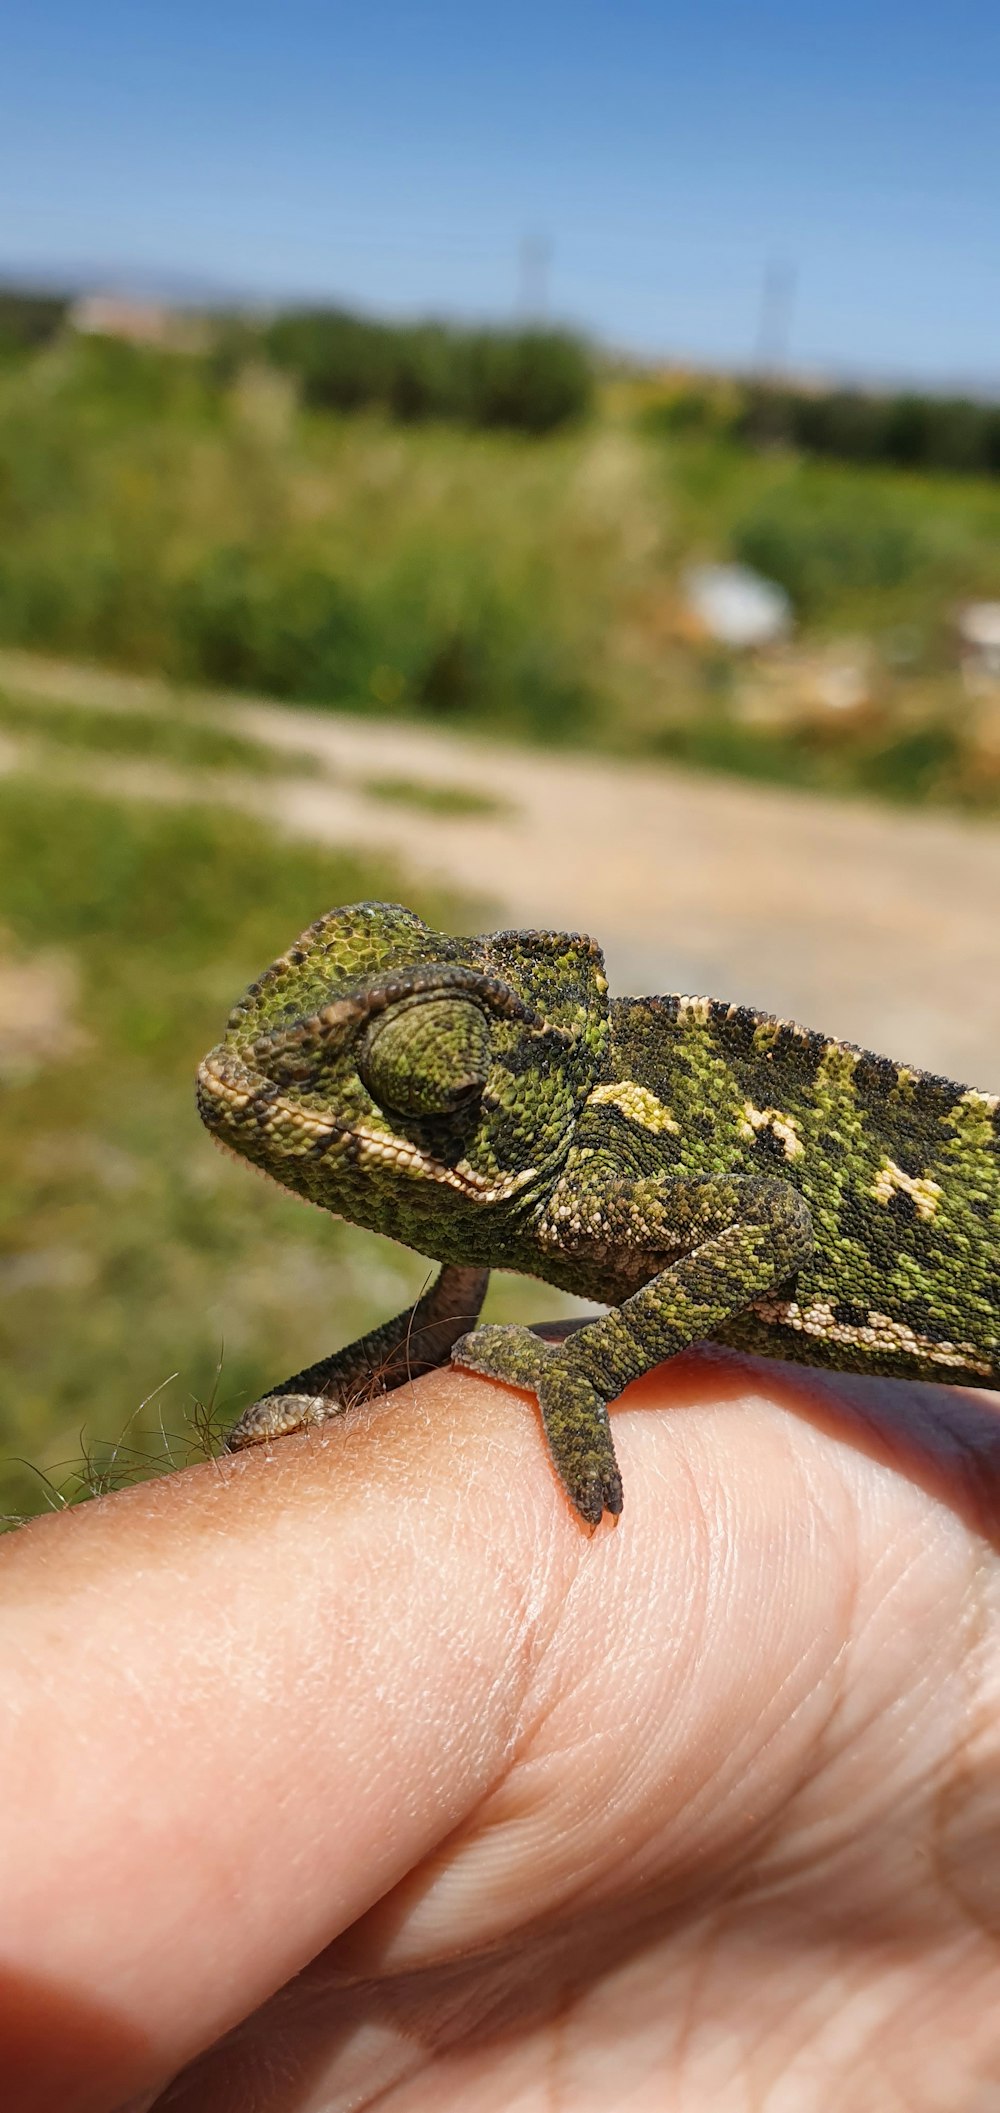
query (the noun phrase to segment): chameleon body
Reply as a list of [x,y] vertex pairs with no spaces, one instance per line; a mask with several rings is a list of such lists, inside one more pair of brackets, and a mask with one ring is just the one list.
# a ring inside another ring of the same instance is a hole
[[[588,1523],[621,1511],[622,1495],[606,1407],[632,1379],[701,1338],[831,1367],[984,1386],[1000,1384],[1000,1119],[997,1099],[736,1004],[678,996],[609,1000],[601,950],[589,937],[548,932],[505,932],[468,939],[439,935],[398,905],[360,904],[321,917],[246,992],[198,1074],[199,1111],[214,1136],[287,1187],[339,1216],[393,1237],[444,1265],[414,1309],[285,1382],[245,1412],[227,1441],[233,1449],[329,1418],[354,1401],[448,1360],[536,1393],[552,1457],[572,1504]],[[524,1327],[474,1326],[492,1267],[523,1272],[611,1307],[555,1347]]]

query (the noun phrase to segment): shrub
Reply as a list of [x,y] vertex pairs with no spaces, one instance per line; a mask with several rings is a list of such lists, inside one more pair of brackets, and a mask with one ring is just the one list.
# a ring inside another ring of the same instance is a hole
[[69,303],[66,295],[42,294],[9,287],[0,289],[0,353],[30,351],[45,344],[57,335],[63,324]]
[[885,397],[847,389],[807,395],[796,391],[757,387],[747,393],[737,427],[742,437],[756,443],[783,440],[807,451],[852,461],[890,463],[901,467],[950,470],[962,473],[1000,475],[1000,407],[963,398],[941,398],[910,392]]
[[736,524],[732,540],[736,557],[784,587],[802,615],[820,614],[846,592],[894,588],[910,578],[924,556],[916,528],[900,507],[886,495],[869,490],[862,501],[851,489],[823,489],[796,481],[776,487]]
[[485,426],[504,426],[543,434],[584,413],[590,404],[592,381],[589,360],[581,342],[566,332],[467,332],[432,323],[393,327],[334,310],[291,311],[281,316],[264,332],[264,348],[273,360],[297,376],[305,401],[313,407],[347,412],[375,405],[404,420],[440,416]]
[[355,596],[317,565],[270,565],[240,547],[213,548],[174,590],[171,671],[179,676],[225,686],[266,690],[278,696],[308,701],[354,699],[361,686],[371,649],[364,614]]
[[465,355],[469,379],[469,414],[474,422],[485,426],[508,426],[538,435],[580,416],[589,408],[592,386],[590,367],[581,343],[567,333],[530,331],[517,334],[481,333],[469,340]]

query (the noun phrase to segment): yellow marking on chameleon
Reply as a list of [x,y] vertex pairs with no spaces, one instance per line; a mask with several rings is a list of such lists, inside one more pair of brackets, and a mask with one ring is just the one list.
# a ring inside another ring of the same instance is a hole
[[780,1142],[786,1159],[790,1160],[802,1155],[805,1148],[798,1134],[797,1120],[772,1107],[762,1110],[757,1109],[750,1101],[745,1101],[743,1111],[743,1117],[740,1126],[741,1134],[751,1142],[760,1131],[769,1130]]
[[752,1303],[752,1310],[768,1324],[781,1326],[824,1342],[879,1353],[909,1356],[924,1362],[992,1378],[994,1367],[973,1344],[929,1338],[902,1322],[871,1308],[864,1323],[857,1324],[838,1320],[830,1303],[821,1300],[804,1307],[795,1302],[764,1298]]
[[631,1080],[604,1083],[589,1094],[587,1105],[612,1105],[618,1108],[626,1117],[652,1132],[679,1132],[679,1126],[663,1103],[648,1089]]
[[887,1206],[895,1193],[907,1194],[913,1202],[917,1216],[925,1222],[934,1219],[943,1188],[928,1176],[911,1177],[888,1158],[877,1172],[872,1191],[877,1201]]
[[983,1092],[977,1089],[969,1088],[961,1097],[961,1101],[966,1104],[980,1107],[989,1114],[995,1113],[1000,1107],[1000,1096]]

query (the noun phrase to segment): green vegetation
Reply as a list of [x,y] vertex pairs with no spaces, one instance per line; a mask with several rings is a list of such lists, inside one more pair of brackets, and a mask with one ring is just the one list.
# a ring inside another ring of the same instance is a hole
[[35,348],[51,341],[58,333],[64,323],[69,304],[68,296],[35,293],[15,288],[0,287],[0,356]]
[[886,395],[853,389],[807,390],[727,381],[701,384],[683,383],[665,390],[644,406],[643,425],[652,433],[710,432],[755,446],[782,444],[810,453],[850,462],[891,465],[898,468],[954,471],[966,475],[1000,476],[1000,404],[908,392]]
[[331,310],[307,310],[282,313],[259,338],[262,351],[299,381],[305,402],[315,408],[348,412],[376,406],[399,420],[454,419],[473,426],[508,427],[538,436],[583,416],[590,407],[593,386],[592,363],[582,343],[568,333],[551,331],[465,331],[440,324],[390,325]]
[[[710,418],[681,396],[649,404],[646,384],[610,384],[593,418],[544,436],[311,406],[291,370],[262,361],[259,331],[195,355],[69,335],[0,367],[0,642],[158,674],[177,684],[224,686],[321,706],[429,720],[513,738],[671,756],[819,787],[988,808],[1000,802],[1000,707],[966,691],[958,665],[954,610],[966,598],[1000,596],[1000,487],[985,480],[811,458],[785,448],[750,449],[737,438],[729,393],[712,396]],[[698,636],[686,618],[682,580],[690,562],[738,557],[786,585],[796,610],[797,636],[783,654],[745,662]],[[847,649],[866,663],[859,695],[847,710],[825,704],[816,660]]]
[[237,770],[260,775],[293,775],[315,771],[312,755],[272,747],[190,717],[177,701],[169,712],[145,712],[98,708],[36,698],[26,699],[0,688],[0,727],[13,733],[42,738],[73,749],[131,759],[149,759],[188,768]]
[[393,776],[379,776],[363,779],[361,789],[370,796],[393,803],[407,805],[430,814],[455,817],[495,817],[509,812],[508,803],[497,797],[466,786]]
[[1000,476],[1000,405],[911,393],[883,396],[844,390],[810,393],[789,390],[761,389],[749,392],[741,427],[746,438],[780,439],[805,451],[850,461],[991,476]]

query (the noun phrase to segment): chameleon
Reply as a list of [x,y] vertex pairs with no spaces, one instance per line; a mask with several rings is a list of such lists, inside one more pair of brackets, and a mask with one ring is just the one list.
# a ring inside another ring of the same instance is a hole
[[[392,1237],[442,1266],[411,1310],[281,1383],[244,1412],[226,1439],[231,1451],[333,1418],[353,1403],[452,1360],[536,1396],[552,1461],[573,1508],[591,1528],[623,1506],[607,1407],[633,1379],[699,1340],[839,1369],[987,1387],[1000,1384],[1000,1103],[993,1097],[736,1003],[682,995],[610,998],[602,951],[591,937],[550,931],[503,931],[471,938],[440,935],[403,906],[363,902],[322,915],[247,989],[197,1075],[198,1110],[215,1139],[292,1191],[338,1216]],[[529,1275],[608,1308],[556,1343],[523,1326],[476,1325],[491,1268]]]

